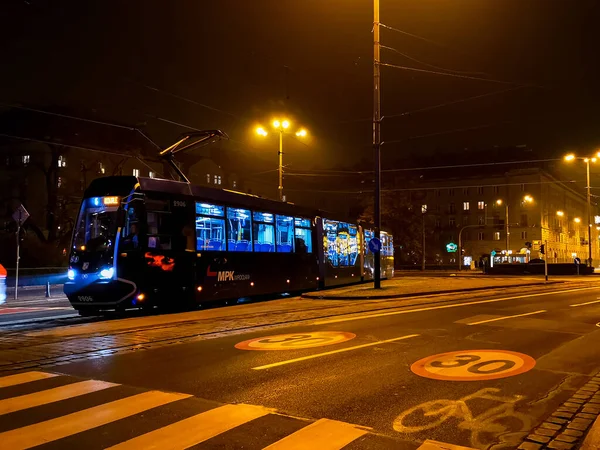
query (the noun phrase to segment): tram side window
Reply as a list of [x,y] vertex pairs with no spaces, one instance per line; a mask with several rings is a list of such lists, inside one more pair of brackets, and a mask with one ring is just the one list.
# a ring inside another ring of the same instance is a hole
[[147,215],[147,220],[148,248],[153,249],[171,250],[171,245],[172,226],[171,213],[168,201],[148,198],[146,201]]
[[381,236],[382,244],[381,255],[384,256],[393,256],[393,237],[390,235],[386,233],[382,233]]
[[196,246],[197,250],[216,251],[226,251],[225,240],[225,217],[224,207],[211,204],[196,202],[196,213],[198,214],[196,218]]
[[324,248],[324,252],[330,265],[334,267],[339,267],[339,262],[337,244],[337,230],[338,222],[325,219],[323,221],[323,227],[324,235],[323,240]]
[[357,238],[358,230],[356,225],[346,224],[348,228],[348,266],[354,266],[358,257],[358,240]]
[[247,252],[252,252],[252,235],[251,212],[245,209],[227,207],[228,234],[228,240],[227,245],[228,251]]
[[275,233],[274,218],[271,213],[253,212],[253,226],[254,248],[254,252],[275,252]]
[[293,250],[294,224],[293,217],[288,216],[276,215],[276,246],[277,252],[286,253],[291,253]]
[[312,239],[311,222],[309,219],[295,218],[295,253],[312,253]]

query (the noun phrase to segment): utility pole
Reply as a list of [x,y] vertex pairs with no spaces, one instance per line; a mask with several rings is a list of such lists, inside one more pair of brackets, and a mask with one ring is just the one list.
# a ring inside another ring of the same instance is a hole
[[587,173],[587,205],[588,227],[588,263],[591,268],[592,266],[592,229],[591,208],[591,204],[590,181],[590,159],[586,157]]
[[[380,243],[381,213],[381,129],[381,122],[380,69],[380,33],[379,10],[379,0],[374,0],[374,12],[373,35],[374,50],[373,73],[373,129],[374,171],[375,175],[374,184],[374,236]],[[381,252],[379,248],[374,254],[374,289],[381,289],[381,263],[380,258]]]
[[280,136],[278,157],[279,155],[279,165],[278,169],[279,177],[279,184],[278,188],[279,196],[279,201],[283,201],[284,197],[283,196],[283,129],[279,129]]
[[506,202],[505,207],[505,216],[506,236],[506,252],[507,264],[509,261],[509,245],[510,239],[509,234],[510,236],[509,227],[509,209],[508,202]]
[[18,289],[19,275],[20,253],[20,240],[21,218],[21,211],[19,208],[19,213],[18,217],[19,217],[17,224],[16,239],[16,275],[15,284],[14,299],[17,300],[18,298]]
[[422,271],[426,271],[426,257],[425,248],[426,242],[425,223],[425,214],[427,210],[427,208],[426,207],[422,207]]

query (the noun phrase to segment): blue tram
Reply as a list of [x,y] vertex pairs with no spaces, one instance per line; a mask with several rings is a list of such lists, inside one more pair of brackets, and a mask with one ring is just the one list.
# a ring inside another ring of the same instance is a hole
[[[63,289],[72,305],[83,315],[105,310],[151,307],[180,308],[193,308],[209,302],[261,295],[312,290],[373,279],[373,254],[368,251],[368,240],[374,236],[372,232],[352,223],[324,218],[318,211],[231,191],[195,186],[185,182],[127,176],[115,176],[95,179],[85,192],[73,235],[67,281]],[[391,235],[382,232],[381,273],[383,278],[393,276],[393,243]]]

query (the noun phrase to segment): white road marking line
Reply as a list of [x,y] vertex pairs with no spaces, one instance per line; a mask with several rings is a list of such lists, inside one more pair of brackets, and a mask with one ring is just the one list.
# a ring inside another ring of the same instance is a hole
[[7,387],[30,382],[39,380],[59,376],[56,374],[51,373],[36,371],[27,372],[3,377],[0,378],[0,388]]
[[600,303],[600,300],[595,300],[597,301],[592,301],[583,303],[575,304],[570,305],[570,307],[575,307],[587,305],[591,304]]
[[385,316],[405,314],[442,309],[446,309],[474,305],[491,303],[523,298],[527,298],[548,295],[556,295],[564,293],[586,290],[593,289],[598,289],[598,287],[588,287],[584,288],[580,288],[558,291],[524,295],[494,299],[476,301],[459,303],[447,305],[432,306],[428,307],[407,310],[403,310],[383,313],[363,315],[336,319],[330,319],[313,322],[313,325],[321,325],[356,320],[361,320]]
[[111,447],[106,450],[169,449],[179,449],[183,450],[196,445],[236,427],[268,414],[273,411],[263,407],[243,404],[229,404],[207,411],[136,437]]
[[328,419],[321,419],[268,446],[264,450],[301,450],[308,449],[331,450],[338,450],[367,433],[368,431],[359,428],[351,424]]
[[6,414],[67,399],[94,392],[116,386],[118,386],[118,384],[101,381],[90,380],[74,383],[33,393],[5,399],[0,401],[0,415]]
[[340,353],[363,348],[377,345],[392,342],[398,341],[414,337],[421,336],[418,334],[413,334],[396,338],[388,339],[375,342],[336,350],[332,351],[315,354],[297,358],[251,368],[254,370],[261,370],[307,360],[329,355],[334,354]]
[[0,440],[3,448],[14,450],[26,449],[50,442],[101,426],[175,401],[191,397],[191,395],[160,392],[161,391],[149,391],[79,411],[52,419],[0,433]]
[[491,322],[509,319],[511,318],[527,316],[542,313],[547,311],[545,310],[540,310],[538,311],[527,313],[508,316],[504,316],[496,318],[479,321],[477,322],[469,323],[466,325],[476,325]]

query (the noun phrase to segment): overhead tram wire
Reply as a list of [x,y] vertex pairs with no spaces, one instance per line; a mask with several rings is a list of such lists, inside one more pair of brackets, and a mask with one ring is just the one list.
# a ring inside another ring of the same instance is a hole
[[[459,189],[468,188],[489,187],[519,186],[524,183],[506,183],[486,184],[460,185],[440,186],[426,187],[404,188],[394,188],[382,189],[382,192],[403,192],[426,191],[446,189]],[[296,189],[288,189],[288,191],[301,192],[340,194],[356,194],[373,194],[373,189],[366,189],[354,191],[344,190],[318,190]],[[559,183],[566,184],[586,183],[584,180],[558,180],[556,181],[550,181],[528,182],[524,184],[529,185],[534,185],[555,184]]]
[[138,133],[148,141],[156,148],[160,150],[160,146],[141,130],[137,127],[133,127],[95,120],[64,114],[51,112],[43,110],[17,105],[12,104],[0,103],[0,107],[1,106],[33,112],[64,118],[107,126],[116,128],[125,129],[130,131],[134,131]]

